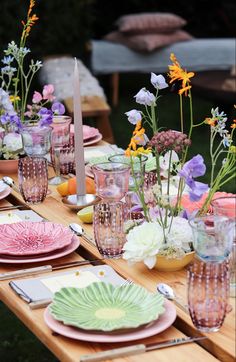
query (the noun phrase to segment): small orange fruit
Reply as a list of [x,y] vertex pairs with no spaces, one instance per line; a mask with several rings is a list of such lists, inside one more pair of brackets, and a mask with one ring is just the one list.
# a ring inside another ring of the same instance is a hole
[[[85,182],[86,188],[86,193],[91,194],[95,194],[96,192],[95,187],[95,183],[93,179],[89,177],[86,176]],[[71,194],[76,194],[76,177],[75,177],[68,179],[68,193]]]
[[57,190],[61,196],[67,196],[69,194],[68,187],[68,181],[66,181],[60,184],[56,187]]

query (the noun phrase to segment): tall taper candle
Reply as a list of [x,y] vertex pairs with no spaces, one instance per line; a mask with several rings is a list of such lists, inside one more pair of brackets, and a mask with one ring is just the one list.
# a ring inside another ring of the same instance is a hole
[[75,162],[76,172],[77,196],[82,196],[86,194],[85,179],[85,165],[84,158],[83,135],[82,111],[81,106],[80,85],[79,76],[78,63],[75,57],[74,78],[74,95],[73,99],[74,115],[74,131],[75,153]]

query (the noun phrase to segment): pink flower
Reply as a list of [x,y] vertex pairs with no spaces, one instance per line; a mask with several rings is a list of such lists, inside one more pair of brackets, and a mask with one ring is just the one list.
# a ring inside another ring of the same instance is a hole
[[35,91],[33,95],[32,102],[34,103],[38,103],[42,100],[42,96],[41,93],[40,93],[36,91]]
[[[195,201],[191,201],[188,195],[183,195],[181,199],[181,206],[190,213],[195,212],[197,212],[203,206],[206,199],[208,195],[207,191],[200,199],[200,200]],[[220,197],[226,197],[233,196],[235,195],[231,193],[221,192],[216,192],[213,199]],[[214,212],[213,211],[213,209],[211,205],[210,204],[208,211],[210,213]]]
[[52,101],[55,99],[55,96],[53,96],[54,88],[55,87],[51,84],[47,84],[49,85],[45,85],[43,89],[43,99],[47,100]]

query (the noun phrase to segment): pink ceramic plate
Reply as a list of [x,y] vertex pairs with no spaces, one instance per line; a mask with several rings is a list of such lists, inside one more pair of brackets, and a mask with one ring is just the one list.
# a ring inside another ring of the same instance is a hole
[[71,240],[71,244],[64,248],[56,251],[55,252],[45,256],[39,255],[41,256],[32,256],[31,258],[22,256],[17,258],[18,257],[0,257],[0,263],[15,264],[19,264],[30,263],[46,261],[56,259],[67,255],[71,253],[76,250],[79,246],[80,242],[79,238],[74,235]]
[[0,254],[15,255],[13,256],[22,255],[20,256],[29,255],[35,255],[50,252],[64,247],[70,244],[72,239],[73,233],[66,227],[62,225],[50,222],[34,222],[26,221],[24,222],[19,222],[11,224],[4,224],[0,225]]
[[86,176],[89,176],[90,178],[94,178],[94,175],[91,169],[91,167],[88,163],[86,166],[85,164],[85,172]]
[[134,330],[128,333],[113,334],[105,333],[94,333],[86,332],[81,329],[67,326],[60,322],[55,320],[51,315],[48,308],[48,306],[44,313],[44,320],[48,327],[61,335],[74,339],[92,342],[106,343],[123,342],[137,340],[146,338],[152,336],[161,332],[165,330],[172,325],[176,318],[176,310],[172,302],[165,300],[165,312],[160,318],[149,325],[145,328],[140,329],[140,328]]
[[86,141],[84,141],[83,145],[86,146],[87,146],[97,143],[101,140],[102,140],[102,135],[100,132],[98,135]]
[[[98,136],[99,132],[99,130],[97,128],[91,127],[87,125],[83,125],[83,139],[84,141],[95,137]],[[74,127],[73,123],[70,127],[70,132],[73,133],[74,133]]]

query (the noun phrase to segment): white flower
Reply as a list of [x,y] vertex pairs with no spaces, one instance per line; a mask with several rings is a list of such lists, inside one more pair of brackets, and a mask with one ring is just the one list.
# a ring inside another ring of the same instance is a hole
[[151,73],[151,82],[153,86],[157,89],[163,89],[168,87],[168,84],[167,84],[163,75],[156,75],[155,73]]
[[164,178],[168,178],[168,174],[173,172],[173,170],[177,170],[177,165],[179,162],[179,158],[177,153],[173,150],[165,153],[163,157],[162,154],[159,158],[159,164],[161,169],[160,174],[160,175],[166,177]]
[[143,261],[150,269],[153,268],[156,262],[156,256],[158,252],[163,245],[164,239],[162,227],[156,222],[145,222],[130,230],[127,236],[127,241],[123,247],[124,251],[123,258],[132,262],[136,262]]
[[16,133],[8,133],[4,138],[4,142],[5,148],[6,148],[8,152],[13,152],[20,151],[23,147],[21,135]]
[[125,113],[127,115],[128,119],[128,121],[132,124],[136,125],[137,123],[137,122],[141,121],[142,117],[141,112],[136,110],[137,109],[134,109],[130,111]]
[[145,89],[147,88],[143,88],[133,97],[136,98],[136,103],[142,104],[148,106],[155,105],[156,98],[155,97],[153,93],[152,93]]
[[[178,217],[173,217],[173,218],[170,231],[166,236],[166,240],[168,244],[174,245],[178,247],[182,248],[186,251],[190,251],[190,248],[189,243],[193,242],[193,239],[192,230],[189,224],[187,219],[177,216]],[[169,218],[169,222],[171,222],[171,218]]]

